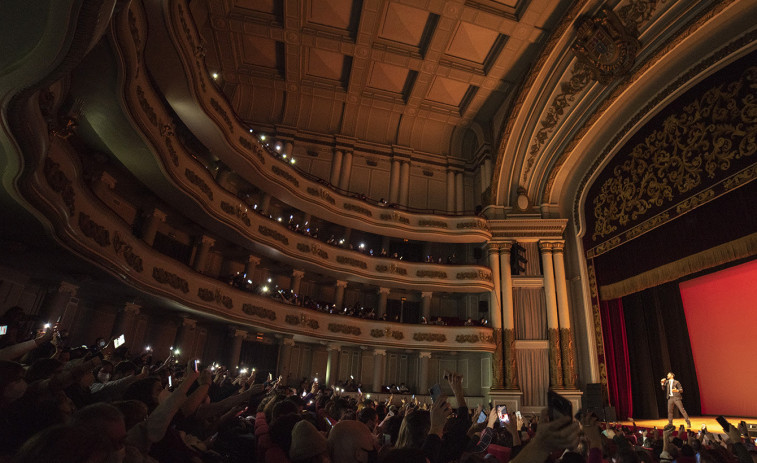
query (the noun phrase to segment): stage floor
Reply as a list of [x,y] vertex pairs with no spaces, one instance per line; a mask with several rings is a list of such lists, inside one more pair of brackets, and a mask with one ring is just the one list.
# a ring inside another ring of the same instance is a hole
[[[709,432],[716,433],[723,433],[723,429],[718,423],[715,416],[690,416],[692,426],[691,430],[699,431],[702,425],[705,424]],[[666,417],[662,419],[652,420],[639,419],[635,421],[638,427],[647,428],[651,428],[656,427],[661,430],[668,422]],[[743,420],[749,423],[754,423],[757,419],[753,418],[727,416],[725,417],[733,426],[738,426],[739,422]],[[673,422],[677,429],[681,425],[685,425],[685,421],[681,418],[676,418]],[[632,421],[619,421],[624,425],[632,425]]]

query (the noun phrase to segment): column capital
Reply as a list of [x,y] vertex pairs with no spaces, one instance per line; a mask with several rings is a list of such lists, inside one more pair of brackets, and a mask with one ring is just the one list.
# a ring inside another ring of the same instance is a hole
[[158,208],[154,208],[149,215],[157,219],[161,222],[165,222],[167,218],[167,214],[159,209]]
[[235,338],[246,338],[249,333],[245,330],[241,329],[232,328],[230,332],[231,332],[231,335]]
[[191,328],[195,328],[197,324],[197,320],[187,317],[182,317],[182,326],[184,327]]
[[212,247],[215,243],[216,241],[215,239],[211,237],[206,235],[202,235],[201,238],[201,243],[204,245],[208,245],[208,247]]
[[538,243],[539,248],[543,253],[546,252],[551,252],[553,248],[553,244],[555,244],[551,241],[544,241],[540,240]]
[[420,351],[418,354],[420,359],[426,358],[430,359],[431,357],[431,352],[427,351]]
[[554,241],[556,242],[552,242],[552,249],[554,253],[560,253],[564,252],[565,243],[562,241]]
[[346,288],[348,283],[347,281],[340,280],[336,280],[336,286],[339,287]]
[[374,351],[374,355],[379,356],[385,356],[386,354],[386,349],[381,349],[375,348]]
[[250,263],[254,263],[255,265],[259,265],[261,261],[261,258],[253,255],[249,255],[247,259],[247,262]]
[[70,293],[70,297],[75,297],[77,294],[79,287],[79,286],[73,284],[66,281],[61,281],[58,288],[58,292],[61,293]]
[[379,287],[378,293],[381,294],[390,294],[391,290],[391,288]]
[[285,337],[281,340],[281,344],[285,346],[292,347],[295,345],[295,341],[294,341],[293,337]]
[[488,255],[498,254],[500,250],[500,244],[498,243],[493,243],[489,242],[491,243],[487,243],[485,248]]
[[134,315],[138,315],[140,312],[141,305],[131,302],[126,302],[124,305],[123,310],[125,313],[129,313]]
[[500,248],[500,252],[503,253],[507,253],[509,254],[511,250],[514,243],[514,241],[510,240],[507,240],[503,241],[499,241],[498,243]]
[[102,171],[101,175],[99,180],[101,184],[108,186],[110,189],[114,189],[116,185],[117,181],[115,178],[106,171]]
[[303,278],[305,273],[304,270],[294,269],[292,272],[292,277],[295,278]]
[[429,291],[423,291],[425,292],[421,292],[421,297],[424,298],[430,298],[433,296],[433,292]]
[[332,351],[336,350],[337,351],[341,350],[341,346],[342,347],[340,344],[332,343],[328,343],[326,346],[326,347],[328,351]]

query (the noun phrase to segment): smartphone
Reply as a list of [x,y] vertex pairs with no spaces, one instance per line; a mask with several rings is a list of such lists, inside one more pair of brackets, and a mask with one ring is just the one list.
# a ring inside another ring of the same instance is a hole
[[383,434],[382,436],[382,440],[381,445],[386,446],[390,446],[391,444],[391,435],[389,434]]
[[172,390],[173,386],[172,377],[172,375],[169,375],[168,378],[168,382],[169,390]]
[[114,347],[117,348],[118,348],[125,343],[125,335],[123,334],[122,333],[119,337],[114,340]]
[[3,325],[1,326],[0,327],[0,336],[8,334],[7,333],[7,331],[8,325]]
[[554,420],[566,416],[573,417],[571,402],[557,393],[549,389],[548,394],[548,411],[550,420]]
[[518,420],[523,420],[522,415],[520,411],[516,411],[515,414]]
[[194,362],[194,371],[197,372],[199,371],[199,359],[195,359]]
[[507,414],[507,409],[506,405],[500,405],[498,406],[497,407],[497,412],[499,421],[503,423],[508,423],[510,422],[508,412]]
[[268,376],[268,380],[271,381],[272,381],[273,377],[272,378],[272,373],[269,373]]
[[439,383],[435,383],[431,388],[429,392],[432,400],[432,402],[436,402],[439,397],[441,394],[441,388]]
[[716,420],[721,426],[726,433],[729,431],[731,424],[724,418],[725,417],[721,415],[717,417],[716,416]]
[[487,419],[487,417],[486,413],[482,411],[479,415],[477,421],[477,423],[482,423],[486,421]]

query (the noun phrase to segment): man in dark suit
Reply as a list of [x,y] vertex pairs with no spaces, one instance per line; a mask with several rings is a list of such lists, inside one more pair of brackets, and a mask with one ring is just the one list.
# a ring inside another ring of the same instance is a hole
[[687,428],[691,428],[691,423],[682,403],[682,394],[683,390],[680,382],[674,379],[674,375],[672,372],[668,372],[666,378],[661,379],[661,388],[666,394],[668,409],[668,418],[669,424],[673,424],[674,406],[677,406],[686,422]]

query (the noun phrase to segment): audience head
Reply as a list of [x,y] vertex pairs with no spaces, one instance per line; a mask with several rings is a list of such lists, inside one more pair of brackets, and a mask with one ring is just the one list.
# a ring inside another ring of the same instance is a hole
[[398,448],[421,448],[430,428],[431,423],[430,418],[430,412],[423,410],[412,410],[406,414],[401,423],[398,436],[395,447]]
[[295,424],[291,434],[291,445],[289,449],[289,454],[290,460],[294,463],[327,463],[330,461],[327,442],[326,438],[309,421],[301,420]]
[[18,363],[9,361],[0,361],[0,408],[15,401],[22,397],[26,391],[27,387],[27,383],[25,379],[24,369],[22,365]]
[[332,429],[328,438],[328,446],[331,457],[332,463],[374,463],[377,459],[377,453],[373,443],[372,435],[365,425],[357,421],[339,421]]

